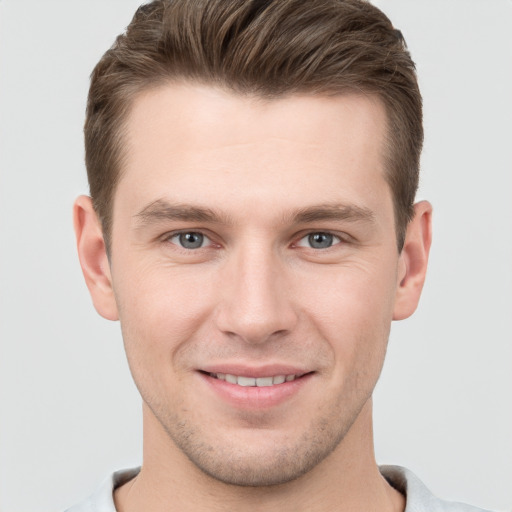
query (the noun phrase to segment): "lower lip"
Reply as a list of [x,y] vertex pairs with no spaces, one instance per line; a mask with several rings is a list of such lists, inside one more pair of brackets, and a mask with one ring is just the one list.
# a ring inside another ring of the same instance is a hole
[[276,406],[290,399],[299,392],[302,387],[310,380],[313,375],[312,373],[304,375],[292,381],[270,386],[249,386],[245,387],[212,377],[207,374],[199,372],[203,380],[209,387],[212,390],[225,401],[236,407],[246,409],[264,409]]

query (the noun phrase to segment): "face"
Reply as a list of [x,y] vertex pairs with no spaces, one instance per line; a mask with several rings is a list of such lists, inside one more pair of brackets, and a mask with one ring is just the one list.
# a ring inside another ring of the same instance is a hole
[[145,429],[164,432],[166,442],[207,474],[225,482],[244,485],[266,485],[289,481],[308,471],[340,449],[348,432],[369,400],[382,366],[403,265],[396,249],[392,196],[384,177],[383,156],[385,110],[378,100],[353,94],[334,97],[293,96],[270,101],[234,95],[208,87],[169,85],[138,96],[128,121],[125,168],[115,194],[111,262],[111,280],[130,367],[146,406]]

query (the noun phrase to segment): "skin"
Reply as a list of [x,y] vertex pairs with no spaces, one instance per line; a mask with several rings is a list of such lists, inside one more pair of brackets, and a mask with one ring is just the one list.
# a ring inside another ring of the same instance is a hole
[[[173,83],[141,94],[135,101],[127,125],[125,167],[114,198],[111,256],[107,259],[100,226],[88,197],[80,197],[75,204],[75,224],[81,265],[97,311],[108,320],[120,319],[129,365],[143,400],[144,458],[141,474],[114,493],[118,511],[200,510],[381,510],[404,510],[404,498],[380,476],[373,454],[371,396],[383,364],[392,319],[406,319],[416,308],[424,281],[431,236],[431,207],[427,202],[417,203],[402,252],[397,253],[391,192],[384,178],[383,147],[386,125],[385,110],[378,99],[357,94],[329,97],[295,95],[271,101],[233,95],[211,87]],[[207,371],[226,366],[238,374],[277,370],[307,374],[286,398],[275,403],[262,402],[253,394],[239,400],[225,400]],[[182,233],[202,234],[202,247],[184,249]],[[327,234],[326,246],[312,246],[311,234]]]

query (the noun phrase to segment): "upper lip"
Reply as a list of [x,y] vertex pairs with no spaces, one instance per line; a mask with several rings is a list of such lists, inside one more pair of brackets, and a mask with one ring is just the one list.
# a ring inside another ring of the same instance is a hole
[[303,367],[293,365],[281,364],[274,364],[261,366],[225,363],[226,364],[219,364],[207,365],[198,369],[203,372],[215,374],[216,373],[229,374],[239,376],[255,378],[260,377],[271,377],[281,375],[295,375],[299,376],[311,372],[311,370],[306,369]]

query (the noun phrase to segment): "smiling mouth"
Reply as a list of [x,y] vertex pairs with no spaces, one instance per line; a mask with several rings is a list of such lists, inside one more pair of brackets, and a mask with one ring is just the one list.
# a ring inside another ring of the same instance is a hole
[[218,373],[207,373],[210,377],[243,387],[268,387],[282,384],[286,382],[291,382],[303,376],[304,374],[280,375],[265,377],[253,377],[239,376],[230,374]]

